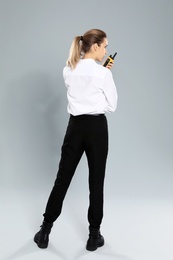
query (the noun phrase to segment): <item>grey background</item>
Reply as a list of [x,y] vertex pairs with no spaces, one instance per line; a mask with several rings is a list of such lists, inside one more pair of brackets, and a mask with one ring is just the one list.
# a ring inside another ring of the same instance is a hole
[[[173,23],[172,12],[173,5],[172,1],[134,1],[87,1],[64,1],[26,0],[0,1],[0,18],[1,50],[0,69],[1,73],[0,82],[0,117],[1,121],[0,136],[1,150],[0,174],[2,187],[11,188],[19,187],[24,189],[33,187],[38,189],[55,177],[60,153],[60,148],[68,119],[66,108],[66,91],[62,76],[62,72],[73,37],[77,35],[81,35],[90,28],[101,28],[107,32],[109,42],[108,53],[118,52],[112,72],[118,89],[119,101],[117,110],[114,114],[108,115],[110,134],[110,148],[107,183],[114,196],[173,196],[172,186],[173,182],[173,148],[172,137],[173,127],[172,118],[173,104],[172,99],[173,95],[172,56],[173,52],[172,21]],[[81,182],[84,174],[81,173],[76,181],[76,185]]]
[[[40,221],[43,210],[57,171],[60,155],[60,150],[68,120],[66,93],[62,75],[62,70],[65,65],[71,43],[75,35],[82,35],[87,29],[98,28],[105,30],[109,39],[108,54],[118,53],[112,70],[119,96],[117,112],[107,115],[109,123],[110,136],[109,153],[105,186],[105,198],[115,204],[117,199],[128,201],[129,199],[167,201],[172,203],[173,195],[173,142],[172,138],[173,128],[172,114],[173,110],[173,75],[172,71],[173,63],[173,37],[172,30],[173,18],[172,14],[173,4],[172,0],[137,0],[126,0],[90,1],[76,0],[72,1],[44,0],[0,0],[0,177],[1,201],[4,206],[17,196],[15,203],[24,201],[28,199],[33,220]],[[86,204],[85,197],[88,193],[87,178],[88,171],[85,157],[83,157],[78,167],[67,196],[67,204],[72,202],[75,196]]]

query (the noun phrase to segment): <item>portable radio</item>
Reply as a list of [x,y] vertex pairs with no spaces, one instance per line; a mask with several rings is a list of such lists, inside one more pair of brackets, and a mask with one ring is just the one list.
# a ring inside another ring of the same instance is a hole
[[103,65],[105,67],[109,64],[107,63],[113,62],[114,59],[117,54],[117,51],[113,56],[111,55],[108,57]]

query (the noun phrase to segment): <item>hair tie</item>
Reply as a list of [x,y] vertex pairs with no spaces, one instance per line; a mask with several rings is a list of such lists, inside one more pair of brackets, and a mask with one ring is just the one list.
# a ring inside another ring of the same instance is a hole
[[81,35],[80,40],[83,41],[83,36],[82,37]]

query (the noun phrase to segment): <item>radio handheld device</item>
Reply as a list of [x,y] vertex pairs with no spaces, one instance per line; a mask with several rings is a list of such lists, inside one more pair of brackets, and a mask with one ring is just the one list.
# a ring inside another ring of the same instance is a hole
[[117,51],[113,56],[111,55],[108,57],[103,65],[105,67],[109,64],[107,63],[113,62],[114,59],[117,54]]

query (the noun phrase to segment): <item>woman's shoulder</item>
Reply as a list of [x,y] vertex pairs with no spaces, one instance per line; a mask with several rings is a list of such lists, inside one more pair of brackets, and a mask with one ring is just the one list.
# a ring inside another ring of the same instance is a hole
[[98,64],[96,66],[98,73],[104,77],[107,75],[112,75],[112,72],[110,71],[111,70],[105,67],[101,64],[96,63]]
[[71,70],[72,69],[68,66],[65,66],[63,69],[63,76],[67,75]]

